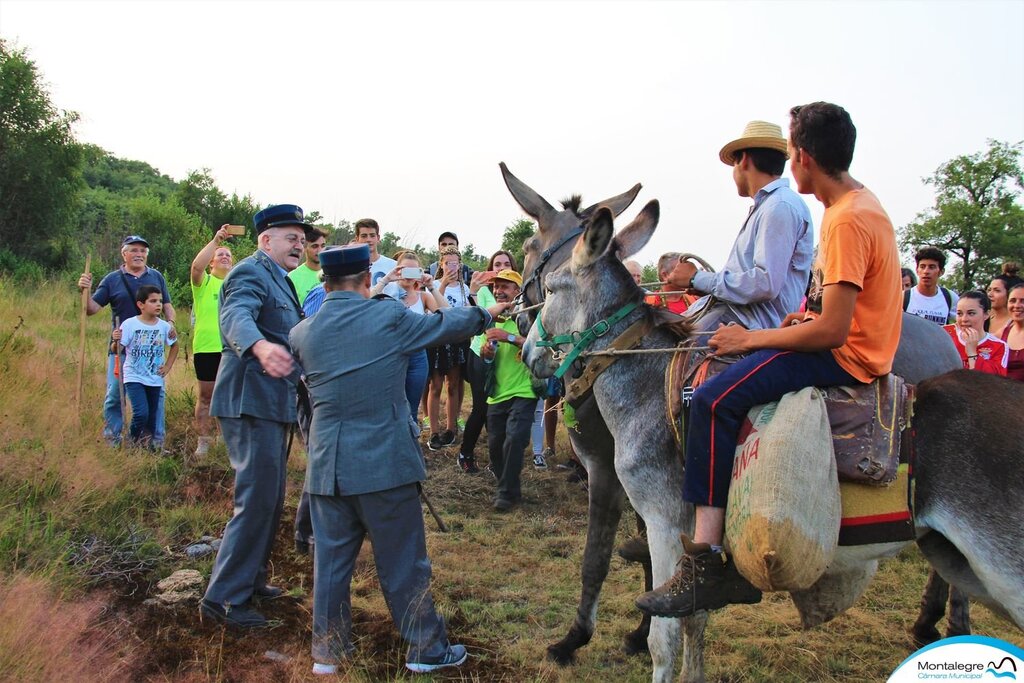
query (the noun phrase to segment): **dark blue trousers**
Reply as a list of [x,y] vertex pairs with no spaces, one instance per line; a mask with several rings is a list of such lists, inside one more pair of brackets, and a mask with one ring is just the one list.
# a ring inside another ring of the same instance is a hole
[[154,438],[161,407],[160,402],[162,387],[145,385],[139,382],[126,382],[124,386],[126,396],[131,405],[132,413],[132,419],[130,425],[130,435],[132,442],[139,443]]
[[748,356],[701,385],[694,393],[689,415],[683,497],[686,501],[698,505],[725,508],[727,500],[739,430],[749,410],[754,406],[778,400],[782,395],[811,386],[819,387],[861,384],[839,366],[830,351],[811,353],[774,350],[762,350]]

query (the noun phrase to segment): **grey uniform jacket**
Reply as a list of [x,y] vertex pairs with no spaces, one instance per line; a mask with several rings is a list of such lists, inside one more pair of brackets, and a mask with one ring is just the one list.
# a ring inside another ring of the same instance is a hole
[[426,475],[421,450],[413,430],[405,389],[408,355],[423,348],[463,340],[482,332],[491,319],[487,311],[476,307],[449,309],[440,314],[424,315],[411,312],[402,304],[391,299],[366,299],[352,291],[329,292],[319,312],[295,326],[290,335],[291,348],[306,376],[313,412],[309,438],[306,487],[311,495],[356,495],[380,491],[423,480]]
[[239,417],[244,415],[286,423],[295,421],[297,373],[289,378],[273,378],[266,374],[250,348],[261,339],[287,347],[289,333],[302,317],[301,308],[279,267],[261,250],[253,255],[240,261],[230,272],[222,285],[219,312],[219,325],[224,348],[211,401],[210,415],[217,417]]

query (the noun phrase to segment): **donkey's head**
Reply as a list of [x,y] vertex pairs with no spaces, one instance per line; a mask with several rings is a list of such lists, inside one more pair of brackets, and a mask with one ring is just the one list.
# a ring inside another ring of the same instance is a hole
[[[616,217],[631,204],[641,189],[639,182],[626,192],[580,210],[581,197],[577,194],[562,202],[562,210],[556,209],[540,195],[512,174],[503,162],[499,164],[505,182],[513,197],[523,210],[537,222],[538,230],[523,243],[524,251],[522,301],[524,307],[544,301],[544,278],[562,265],[568,260],[573,243],[582,232],[583,225],[594,213],[598,206],[606,206]],[[525,335],[535,315],[534,311],[519,316],[517,322],[521,332]]]
[[[544,280],[544,305],[529,332],[523,353],[524,360],[537,377],[550,377],[556,372],[564,355],[572,349],[573,343],[568,341],[570,337],[578,339],[580,334],[613,316],[627,304],[642,302],[643,294],[621,261],[638,252],[648,241],[657,227],[660,210],[658,200],[651,200],[633,221],[618,234],[614,235],[613,210],[598,205],[584,225],[584,230],[573,247],[569,266],[547,275]],[[560,338],[567,341],[552,346]]]

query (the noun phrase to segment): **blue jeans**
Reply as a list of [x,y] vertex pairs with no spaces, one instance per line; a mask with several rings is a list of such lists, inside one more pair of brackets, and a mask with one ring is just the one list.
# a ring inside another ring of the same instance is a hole
[[820,387],[861,384],[839,366],[830,351],[808,353],[774,350],[763,350],[751,354],[701,385],[694,393],[689,414],[683,496],[686,502],[725,509],[739,431],[751,407],[777,400],[787,393],[811,386]]
[[[118,383],[118,378],[114,376],[114,362],[116,357],[112,354],[108,354],[107,375],[107,390],[103,407],[104,421],[103,435],[106,440],[116,445],[120,443],[123,426],[123,417],[121,413]],[[157,416],[157,420],[153,434],[153,442],[155,446],[161,446],[165,438],[165,420],[164,413],[165,391],[161,386]]]
[[136,382],[128,382],[124,384],[126,396],[132,406],[132,420],[130,426],[130,438],[132,442],[140,442],[151,441],[154,434],[157,420],[160,410],[160,397],[162,390],[162,386],[151,386]]
[[418,421],[418,409],[428,377],[428,363],[426,351],[422,350],[409,356],[405,387],[410,410],[410,417],[414,422]]

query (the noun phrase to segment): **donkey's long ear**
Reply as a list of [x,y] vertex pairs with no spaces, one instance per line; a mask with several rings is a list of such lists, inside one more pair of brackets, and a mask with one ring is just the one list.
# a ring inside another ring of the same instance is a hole
[[611,210],[604,206],[599,206],[585,231],[574,247],[572,255],[571,270],[575,273],[593,263],[605,253],[611,244],[614,235],[613,218]]
[[554,212],[554,208],[542,197],[510,172],[504,162],[500,162],[499,166],[508,189],[516,201],[526,213],[538,221],[538,225],[544,225],[540,220],[541,216]]
[[621,194],[596,203],[583,211],[581,215],[588,215],[599,206],[607,206],[612,212],[614,217],[619,216],[635,199],[642,187],[641,183],[637,183],[629,190]]
[[660,214],[660,205],[657,199],[650,201],[641,211],[632,222],[620,231],[616,237],[619,249],[618,257],[623,260],[632,256],[640,251],[647,243],[654,233],[658,223]]

